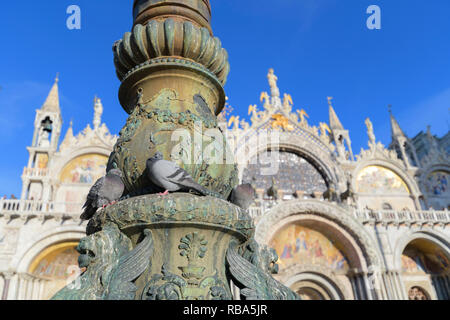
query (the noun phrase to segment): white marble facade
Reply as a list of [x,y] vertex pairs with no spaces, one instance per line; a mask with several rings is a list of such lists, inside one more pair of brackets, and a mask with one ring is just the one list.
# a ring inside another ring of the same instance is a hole
[[[441,138],[433,136],[429,128],[412,139],[405,135],[391,114],[392,142],[388,149],[377,141],[370,119],[366,120],[369,146],[354,157],[349,133],[338,119],[330,96],[328,100],[330,119],[315,126],[309,124],[307,110],[295,110],[292,97],[288,94],[281,96],[274,70],[268,73],[270,94],[263,92],[260,99],[263,106],[249,106],[250,123],[233,115],[229,104],[218,119],[239,164],[241,181],[252,183],[256,187],[258,197],[249,211],[256,223],[257,241],[274,247],[280,257],[278,279],[296,291],[305,299],[450,299],[450,214],[448,210],[450,205],[450,161],[448,155],[449,133]],[[32,147],[28,147],[30,158],[22,176],[23,191],[20,199],[1,199],[0,204],[0,293],[3,299],[47,299],[77,274],[75,245],[84,235],[86,224],[80,221],[81,204],[91,185],[105,171],[107,159],[117,139],[101,121],[103,106],[97,97],[94,102],[94,122],[76,136],[70,127],[59,144],[62,119],[59,107],[58,86],[57,80],[42,108],[37,111]],[[275,163],[276,171],[267,173],[266,169]]]

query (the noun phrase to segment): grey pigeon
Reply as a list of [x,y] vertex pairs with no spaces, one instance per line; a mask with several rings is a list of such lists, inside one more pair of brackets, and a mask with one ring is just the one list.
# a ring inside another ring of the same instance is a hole
[[242,208],[242,209],[246,211],[254,201],[256,194],[255,190],[251,184],[242,184],[233,189],[233,190],[230,196],[230,202]]
[[204,196],[211,195],[211,192],[193,180],[193,179],[185,170],[181,168],[175,163],[171,161],[164,160],[161,152],[157,152],[154,157],[147,160],[147,164],[148,176],[152,183],[166,191],[161,195],[166,195],[170,192],[187,191],[194,191]]
[[272,177],[272,184],[270,188],[269,188],[267,192],[269,196],[273,198],[274,200],[278,200],[278,189],[276,185],[275,179],[276,178]]
[[124,191],[124,184],[122,180],[123,175],[120,169],[112,169],[103,177],[96,181],[96,182],[90,190],[87,198],[86,202],[83,207],[84,211],[80,217],[83,220],[88,220],[92,218],[96,212],[98,208],[105,207],[110,204],[118,200],[122,195]]

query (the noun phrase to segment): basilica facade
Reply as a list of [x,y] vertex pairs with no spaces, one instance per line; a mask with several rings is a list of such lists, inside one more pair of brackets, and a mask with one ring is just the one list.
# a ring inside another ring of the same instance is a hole
[[[256,227],[256,240],[275,249],[279,257],[279,272],[275,277],[307,300],[448,300],[450,296],[450,167],[450,132],[441,138],[431,135],[431,127],[413,137],[406,136],[392,113],[390,117],[392,142],[386,147],[377,140],[370,119],[366,119],[368,146],[357,154],[353,152],[350,133],[340,121],[334,107],[332,97],[328,97],[329,119],[316,125],[309,124],[307,111],[295,109],[291,94],[281,94],[274,71],[270,70],[267,77],[270,91],[260,94],[260,105],[249,106],[250,123],[234,115],[229,105],[219,117],[220,126],[239,166],[239,181],[254,185],[257,196],[249,210]],[[60,140],[62,119],[56,80],[44,104],[36,113],[35,128],[28,161],[22,175],[23,187],[20,199],[0,199],[0,293],[3,299],[48,299],[79,275],[76,246],[85,235],[86,223],[79,219],[83,202],[92,184],[105,173],[109,156],[117,139],[101,120],[103,107],[100,99],[95,98],[93,122],[76,136],[71,126]]]

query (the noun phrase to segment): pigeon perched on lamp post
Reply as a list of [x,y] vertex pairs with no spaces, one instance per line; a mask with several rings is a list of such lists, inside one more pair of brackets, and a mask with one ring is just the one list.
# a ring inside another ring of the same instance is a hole
[[97,180],[90,190],[85,203],[83,207],[84,211],[80,217],[83,220],[88,220],[92,218],[96,212],[98,208],[103,208],[116,202],[119,200],[123,193],[125,188],[124,184],[122,180],[123,175],[120,169],[112,169],[103,177]]
[[251,184],[242,184],[233,189],[232,193],[231,193],[229,201],[234,204],[246,211],[254,201],[256,194],[255,190]]
[[166,191],[164,193],[160,193],[163,197],[171,192],[187,191],[185,192],[194,191],[204,196],[208,195],[220,197],[220,195],[208,190],[196,182],[194,180],[186,171],[178,166],[175,162],[164,160],[162,153],[157,152],[153,157],[147,160],[147,166],[148,176],[152,183]]

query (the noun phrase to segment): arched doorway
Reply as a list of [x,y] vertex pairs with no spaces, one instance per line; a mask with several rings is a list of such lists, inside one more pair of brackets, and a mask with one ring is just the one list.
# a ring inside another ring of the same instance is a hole
[[78,258],[79,254],[75,249],[79,242],[65,242],[63,243],[55,244],[45,249],[39,254],[33,260],[29,267],[28,273],[37,279],[45,280],[45,284],[41,290],[40,295],[40,300],[47,300],[51,298],[60,290],[72,282],[81,272],[78,266]]
[[450,273],[450,262],[449,255],[439,245],[428,239],[418,238],[408,243],[404,249],[401,256],[402,276],[408,296],[409,300],[446,300],[450,299],[450,294],[448,284]]
[[[375,250],[376,246],[362,226],[337,205],[319,200],[311,199],[309,200],[297,200],[281,203],[270,210],[257,224],[255,237],[258,242],[274,247],[281,259],[280,272],[277,278],[287,286],[293,285],[292,278],[307,272],[325,276],[336,287],[341,291],[344,299],[377,299],[382,289],[380,280],[377,275],[374,279],[376,286],[372,289],[369,282],[368,271],[370,266],[376,269],[380,264],[380,253]],[[307,255],[304,245],[304,237],[302,228],[310,229],[312,243],[305,242],[308,250],[313,250],[310,255],[312,263],[308,264],[300,255]],[[318,245],[315,244],[318,239]]]
[[415,286],[408,290],[408,296],[409,300],[430,300],[430,296],[429,295],[423,288],[416,286]]
[[347,299],[350,297],[345,297],[343,290],[345,290],[343,284],[334,276],[330,273],[324,275],[328,271],[312,266],[305,267],[297,266],[296,270],[307,269],[315,269],[315,271],[303,271],[287,280],[285,284],[300,296],[302,300],[340,300]]
[[308,282],[301,285],[303,286],[295,292],[300,296],[301,300],[330,300],[326,298],[326,296],[321,288],[317,288],[316,284],[312,282]]
[[307,299],[328,300],[355,299],[352,293],[353,281],[350,270],[361,268],[360,253],[355,247],[355,243],[349,240],[343,230],[339,231],[337,226],[323,218],[312,215],[304,215],[285,222],[282,227],[274,226],[276,230],[268,243],[270,247],[274,248],[279,257],[279,276],[283,283]]

